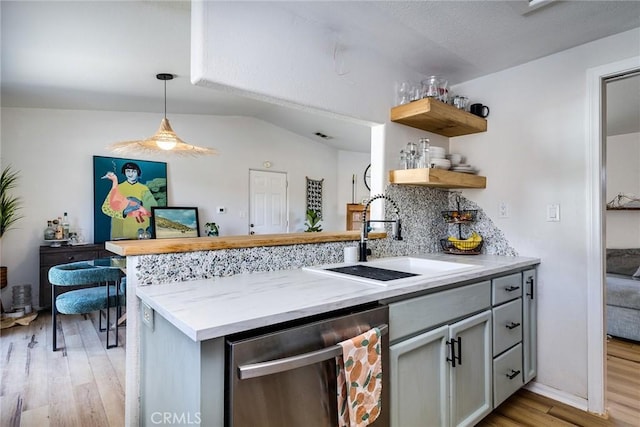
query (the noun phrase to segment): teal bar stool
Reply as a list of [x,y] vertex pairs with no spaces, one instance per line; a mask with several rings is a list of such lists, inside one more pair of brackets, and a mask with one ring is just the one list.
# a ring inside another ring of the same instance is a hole
[[[121,289],[120,282],[122,274],[118,267],[105,267],[92,265],[88,262],[76,262],[54,266],[50,269],[48,275],[49,280],[52,285],[52,345],[53,351],[57,351],[57,314],[85,314],[97,311],[106,310],[107,324],[106,328],[102,329],[102,315],[99,316],[99,326],[101,331],[107,331],[107,348],[118,347],[118,331],[115,327],[115,344],[110,344],[109,336],[110,314],[111,308],[116,308],[118,312],[122,304]],[[60,293],[58,288],[80,285],[95,285],[93,286]]]

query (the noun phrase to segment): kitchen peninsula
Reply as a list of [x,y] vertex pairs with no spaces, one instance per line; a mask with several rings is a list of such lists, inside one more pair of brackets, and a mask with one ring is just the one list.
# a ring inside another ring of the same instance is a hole
[[[169,239],[165,241],[148,241],[108,242],[107,249],[127,257],[128,285],[127,301],[129,313],[142,313],[142,318],[130,314],[127,329],[127,424],[148,425],[153,412],[166,411],[198,417],[206,425],[222,425],[224,414],[224,337],[235,333],[377,303],[387,304],[391,307],[390,338],[400,340],[402,333],[393,329],[393,304],[434,294],[441,294],[478,283],[484,311],[492,307],[491,281],[502,276],[523,278],[539,263],[539,259],[485,255],[466,257],[438,254],[424,254],[423,258],[474,264],[477,268],[442,277],[410,281],[398,286],[377,286],[348,279],[334,278],[300,268],[313,265],[341,263],[342,249],[360,238],[358,232],[342,232],[332,236],[321,233],[299,233],[271,239],[274,246],[252,245],[266,236],[223,238]],[[383,238],[385,233],[371,233],[370,238]],[[240,262],[234,267],[220,266],[228,262]],[[186,390],[179,396],[171,390]]]

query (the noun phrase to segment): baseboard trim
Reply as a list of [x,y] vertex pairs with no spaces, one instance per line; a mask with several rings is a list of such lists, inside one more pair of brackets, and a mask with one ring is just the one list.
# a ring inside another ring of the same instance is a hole
[[588,412],[588,400],[565,392],[549,386],[532,381],[523,387],[528,390],[554,400],[568,405],[586,412]]

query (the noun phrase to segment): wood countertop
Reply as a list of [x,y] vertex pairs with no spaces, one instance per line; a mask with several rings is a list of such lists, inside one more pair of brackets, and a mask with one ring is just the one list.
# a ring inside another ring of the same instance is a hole
[[[343,231],[339,232],[307,232],[279,234],[223,236],[215,237],[180,238],[162,239],[109,241],[104,244],[106,249],[121,256],[175,253],[213,250],[246,248],[266,246],[276,246],[302,244],[311,244],[346,241],[358,241],[360,237],[360,231]],[[369,239],[386,238],[386,232],[369,232]]]

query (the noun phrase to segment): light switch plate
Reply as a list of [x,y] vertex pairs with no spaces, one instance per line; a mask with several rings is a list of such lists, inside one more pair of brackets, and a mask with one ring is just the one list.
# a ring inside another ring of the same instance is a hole
[[154,329],[154,311],[150,306],[145,303],[141,303],[142,309],[142,322],[153,331]]
[[508,218],[509,216],[509,206],[507,202],[503,201],[499,202],[498,210],[498,214],[499,218]]
[[560,220],[560,205],[558,204],[550,204],[548,205],[547,206],[547,211],[546,220],[549,222],[559,222]]

